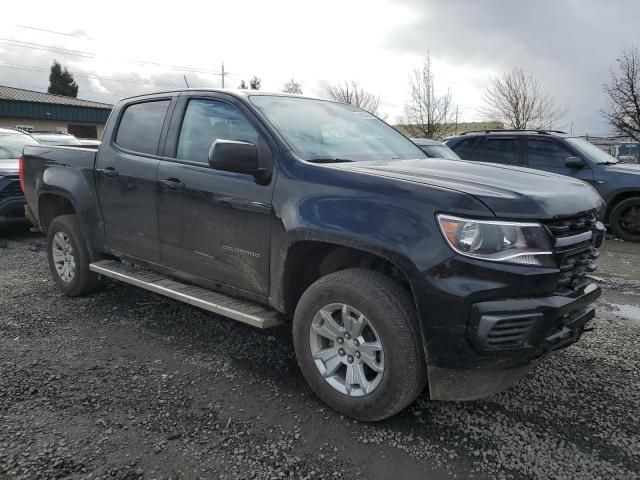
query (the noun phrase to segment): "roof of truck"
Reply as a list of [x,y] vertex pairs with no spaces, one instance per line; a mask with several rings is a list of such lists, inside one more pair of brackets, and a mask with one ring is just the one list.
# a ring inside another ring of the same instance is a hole
[[203,88],[186,88],[184,89],[178,89],[154,92],[132,96],[126,97],[121,100],[125,100],[149,97],[166,94],[189,92],[215,92],[231,94],[238,97],[261,96],[276,96],[304,98],[319,100],[334,101],[330,99],[319,99],[319,98],[302,95],[279,92],[271,92],[259,90],[241,89]]

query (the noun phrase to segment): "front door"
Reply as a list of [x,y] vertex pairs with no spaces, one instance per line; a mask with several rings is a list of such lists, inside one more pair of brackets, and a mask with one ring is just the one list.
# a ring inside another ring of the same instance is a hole
[[95,170],[98,200],[104,223],[104,231],[108,246],[114,252],[149,262],[158,263],[160,256],[158,233],[156,176],[159,160],[157,156],[163,125],[172,99],[162,99],[131,104],[119,116],[112,143],[104,142],[98,153]]
[[256,124],[223,94],[211,94],[199,97],[186,95],[181,98],[171,123],[171,130],[176,137],[167,139],[167,151],[158,168],[158,208],[162,265],[194,277],[229,286],[261,295],[268,294],[270,230],[273,177],[258,180],[254,176],[211,169],[208,163],[208,153],[213,142],[218,139],[244,141],[258,145],[261,165],[270,170],[272,162],[270,149]]
[[566,159],[577,155],[559,142],[551,138],[529,137],[527,139],[526,155],[527,167],[573,177],[590,183],[594,182],[593,171],[586,162],[583,168],[569,168],[566,164]]

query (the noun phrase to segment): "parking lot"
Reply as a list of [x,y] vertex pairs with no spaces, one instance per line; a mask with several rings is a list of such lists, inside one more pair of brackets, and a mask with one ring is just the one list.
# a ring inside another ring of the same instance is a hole
[[363,424],[343,417],[326,408],[309,390],[296,364],[288,327],[261,331],[147,292],[115,283],[99,294],[75,299],[63,297],[48,276],[43,236],[19,230],[0,232],[0,478],[306,478],[431,479],[448,478],[623,479],[640,478],[640,355],[640,245],[610,240],[606,241],[597,275],[603,290],[593,328],[579,343],[545,361],[513,389],[487,400],[465,403],[430,402],[424,394],[407,411],[379,424]]

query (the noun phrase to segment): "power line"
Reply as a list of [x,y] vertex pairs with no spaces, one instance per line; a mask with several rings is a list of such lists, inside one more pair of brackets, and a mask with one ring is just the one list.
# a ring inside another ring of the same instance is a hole
[[[106,76],[93,74],[74,73],[72,74],[76,77],[114,81],[134,84],[138,84],[178,88],[183,86],[178,84],[158,83],[142,79],[138,80]],[[46,72],[49,70],[43,68],[24,65],[4,63],[0,63],[0,67],[12,68],[19,69],[42,72]]]
[[86,40],[93,40],[92,38],[85,35],[79,35],[77,34],[60,32],[39,27],[15,24],[15,26],[20,28],[39,31],[60,35],[66,36],[73,37]]
[[221,75],[220,72],[192,67],[164,64],[163,63],[131,59],[110,57],[106,56],[100,57],[93,52],[49,46],[33,42],[28,42],[6,38],[0,38],[0,44],[2,45],[50,52],[64,55],[75,56],[83,58],[91,58],[95,59],[102,58],[128,63],[132,63],[154,67],[160,67],[178,71],[182,71],[215,75]]

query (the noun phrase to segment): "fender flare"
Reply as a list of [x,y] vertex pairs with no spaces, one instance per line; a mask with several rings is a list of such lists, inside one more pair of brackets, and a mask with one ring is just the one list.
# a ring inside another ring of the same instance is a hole
[[67,199],[72,206],[76,214],[87,245],[91,246],[90,251],[96,247],[104,245],[103,232],[98,227],[101,223],[97,207],[97,199],[93,187],[84,175],[85,171],[63,166],[51,166],[45,170],[41,179],[36,186],[37,210],[37,219],[42,229],[41,207],[44,195],[54,195]]

